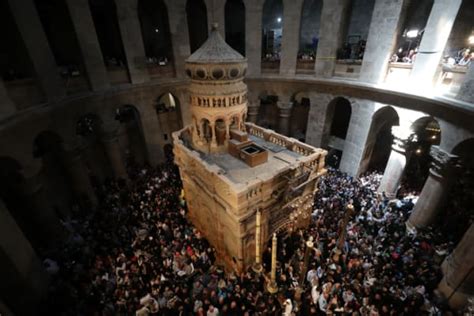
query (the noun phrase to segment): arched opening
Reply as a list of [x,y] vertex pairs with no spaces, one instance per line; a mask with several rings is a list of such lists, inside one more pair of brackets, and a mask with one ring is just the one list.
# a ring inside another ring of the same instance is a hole
[[279,110],[277,105],[278,97],[274,95],[267,95],[269,96],[264,96],[260,98],[260,105],[258,114],[257,119],[257,125],[264,127],[269,129],[276,130],[278,123]]
[[245,6],[242,0],[227,0],[225,6],[225,38],[227,43],[234,49],[244,56],[245,56]]
[[282,0],[266,0],[263,7],[262,22],[262,72],[273,73],[278,73],[279,71],[281,47],[283,24],[283,4]]
[[402,180],[402,189],[410,191],[420,192],[428,176],[431,162],[432,160],[430,153],[431,145],[440,145],[441,135],[441,130],[438,122],[432,117],[422,117],[414,122],[411,127],[412,134],[406,146],[406,150],[407,162]]
[[83,151],[85,163],[89,171],[89,175],[93,183],[97,185],[101,183],[108,177],[112,175],[112,170],[105,153],[103,145],[100,139],[102,126],[102,120],[96,115],[92,113],[88,113],[79,118],[76,124],[76,134],[84,140],[85,147]]
[[33,145],[33,157],[42,160],[42,167],[41,171],[44,183],[45,193],[48,197],[57,217],[64,218],[68,216],[72,205],[73,195],[69,179],[67,177],[67,172],[62,155],[63,155],[62,140],[59,135],[51,131],[44,131],[35,138]]
[[206,40],[208,36],[208,22],[207,11],[206,6],[203,0],[188,0],[186,4],[186,12],[191,52],[192,53],[197,50]]
[[171,36],[169,28],[169,22],[167,8],[163,0],[140,0],[138,3],[138,13],[140,21],[141,29],[147,61],[148,70],[151,75],[162,75],[166,72],[174,73],[173,64],[171,61],[173,54]]
[[66,2],[61,0],[34,0],[35,4],[45,33],[50,47],[54,56],[56,63],[60,69],[61,76],[63,77],[68,93],[75,93],[89,89],[88,79],[85,75],[85,68],[83,62],[83,57],[78,42],[75,30],[72,22]]
[[434,0],[428,0],[426,1],[411,1],[408,6],[405,20],[403,24],[402,31],[397,41],[397,45],[395,47],[396,51],[394,51],[390,61],[393,63],[399,62],[406,63],[411,63],[415,60],[419,45],[420,45],[424,31],[430,15]]
[[89,0],[90,9],[102,54],[108,73],[109,81],[113,84],[127,83],[129,81],[127,69],[127,62],[124,49],[117,16],[117,11],[115,1],[111,0]]
[[472,206],[474,202],[474,149],[474,137],[460,142],[451,152],[460,158],[456,169],[448,176],[453,177],[447,193],[447,202],[445,207],[445,211],[439,218],[436,226],[443,232],[443,236],[447,236],[450,241],[455,245],[459,242],[474,219],[474,210]]
[[357,77],[360,72],[362,61],[364,54],[374,7],[375,3],[375,0],[354,0],[350,2],[347,12],[346,22],[343,33],[341,46],[337,53],[337,61],[335,71],[337,75],[347,77]]
[[307,128],[308,118],[310,107],[310,99],[306,97],[302,97],[295,100],[293,104],[291,116],[292,121],[291,122],[291,131],[290,133],[291,137],[298,139],[300,141],[304,142]]
[[1,45],[0,50],[0,74],[2,77],[9,97],[13,102],[17,108],[19,110],[44,101],[44,96],[37,80],[34,68],[13,16],[7,1],[1,1],[0,6],[0,33],[4,41],[8,45]]
[[306,73],[310,74],[314,73],[314,66],[316,55],[317,47],[319,39],[320,21],[323,2],[322,0],[305,0],[303,4],[300,24],[299,45],[297,64],[297,73]]
[[117,109],[115,119],[120,121],[119,140],[122,150],[123,157],[125,157],[127,164],[132,166],[136,164],[141,165],[147,162],[147,152],[146,145],[143,133],[143,129],[140,114],[136,107],[132,105],[125,105]]
[[387,164],[391,151],[393,141],[392,126],[399,126],[399,118],[397,112],[391,107],[387,106],[376,111],[372,117],[372,119],[368,135],[365,146],[363,158],[359,170],[359,174],[375,171],[381,173],[383,173]]
[[210,124],[209,120],[205,119],[202,119],[200,123],[201,126],[202,136],[206,143],[210,143],[212,138],[212,133]]
[[322,147],[328,150],[327,160],[327,164],[335,168],[338,168],[342,154],[351,116],[352,109],[350,101],[342,97],[338,97],[329,102],[326,112],[326,117],[321,144]]

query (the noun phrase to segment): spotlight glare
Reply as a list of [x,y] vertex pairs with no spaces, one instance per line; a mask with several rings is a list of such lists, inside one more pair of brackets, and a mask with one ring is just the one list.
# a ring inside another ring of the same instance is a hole
[[278,17],[277,20],[278,24],[279,23],[282,21],[281,17]]
[[413,30],[409,30],[406,34],[407,37],[410,38],[416,38],[418,36],[419,32],[419,30],[415,29]]

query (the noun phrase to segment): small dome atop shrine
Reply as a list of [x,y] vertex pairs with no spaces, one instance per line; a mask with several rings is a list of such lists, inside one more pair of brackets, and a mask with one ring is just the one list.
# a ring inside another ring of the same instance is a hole
[[192,63],[231,63],[236,62],[238,63],[246,61],[245,57],[244,57],[230,46],[224,40],[217,30],[217,23],[212,24],[212,29],[208,38],[203,45],[192,54],[185,62]]
[[217,30],[217,24],[214,23],[210,34],[205,43],[186,60],[186,74],[194,80],[203,81],[225,81],[241,79],[245,76],[247,68],[247,59],[227,44]]

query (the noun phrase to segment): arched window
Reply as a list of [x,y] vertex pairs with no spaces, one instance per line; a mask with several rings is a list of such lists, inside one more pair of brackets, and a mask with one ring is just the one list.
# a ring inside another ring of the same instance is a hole
[[188,0],[186,6],[186,12],[191,52],[192,53],[197,50],[206,40],[208,36],[208,28],[207,13],[206,6],[203,0]]
[[225,35],[226,41],[229,45],[240,53],[245,57],[245,6],[242,0],[227,0],[225,6]]

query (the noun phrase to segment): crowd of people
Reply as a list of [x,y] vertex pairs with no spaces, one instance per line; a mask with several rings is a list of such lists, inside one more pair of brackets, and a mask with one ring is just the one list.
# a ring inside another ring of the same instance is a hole
[[[451,245],[443,244],[439,235],[432,231],[415,236],[407,234],[404,223],[412,208],[415,196],[408,194],[400,199],[390,201],[375,194],[381,175],[372,174],[357,180],[332,169],[320,181],[310,225],[306,229],[291,230],[288,234],[279,236],[277,281],[280,291],[273,295],[265,291],[266,274],[255,274],[251,269],[241,274],[225,272],[221,266],[216,265],[216,252],[186,218],[186,206],[182,193],[182,186],[177,168],[171,161],[156,168],[146,167],[134,167],[129,170],[130,180],[108,181],[96,189],[101,204],[93,211],[76,209],[70,220],[63,222],[69,237],[62,250],[45,260],[52,282],[45,313],[63,315],[331,315],[414,315],[438,313],[432,293],[440,279],[438,267],[443,254],[447,253]],[[347,233],[339,252],[334,251],[343,231],[342,227],[348,204],[354,205],[354,212],[347,221]],[[263,264],[266,271],[270,270],[271,247],[264,247]],[[310,252],[307,269],[304,264],[306,242],[311,238],[315,244]]]

